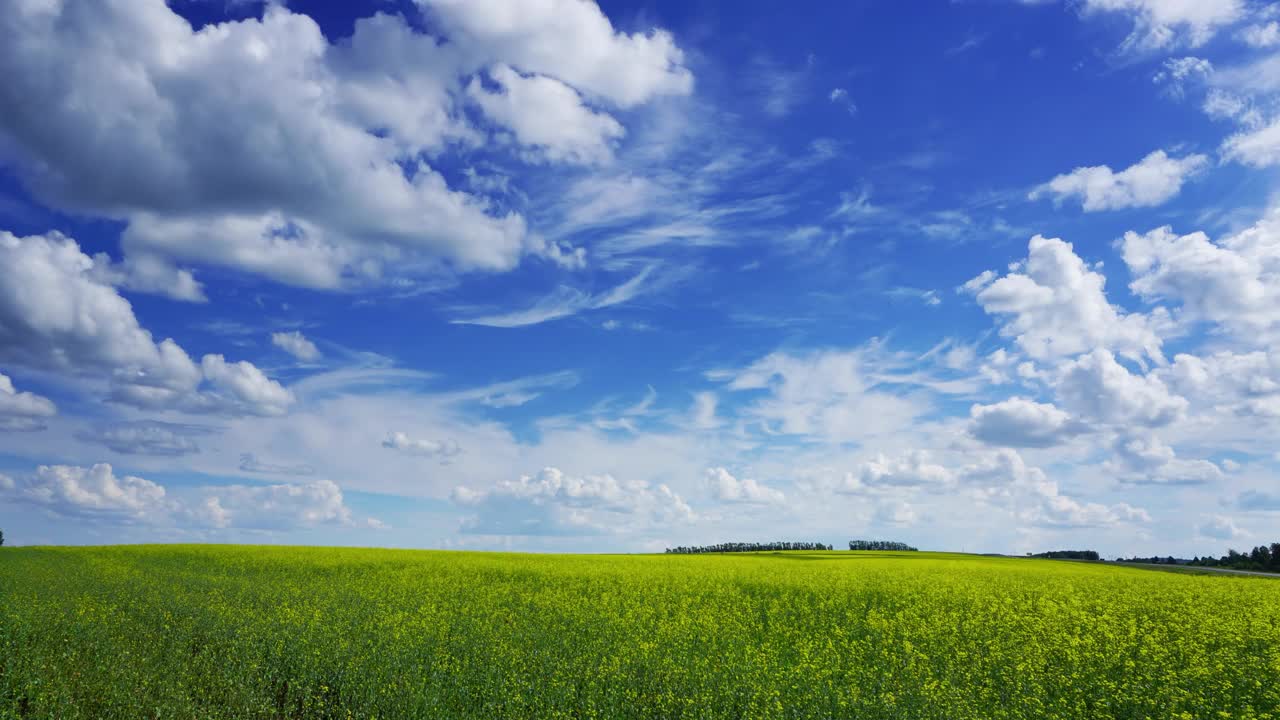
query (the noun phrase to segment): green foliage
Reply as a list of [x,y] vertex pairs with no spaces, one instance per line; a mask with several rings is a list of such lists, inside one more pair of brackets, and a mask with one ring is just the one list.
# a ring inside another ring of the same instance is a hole
[[1247,554],[1241,553],[1233,549],[1220,558],[1207,557],[1194,559],[1186,564],[1194,566],[1219,567],[1262,572],[1271,572],[1280,573],[1280,543],[1273,543],[1269,545],[1256,546]]
[[829,551],[834,549],[831,545],[815,542],[800,542],[779,541],[765,543],[743,542],[733,542],[702,546],[678,546],[674,548],[668,548],[664,551],[669,554],[688,554],[711,553],[746,552],[812,551]]
[[1029,557],[1052,559],[1069,559],[1080,560],[1097,561],[1101,558],[1096,551],[1090,550],[1057,550],[1038,553],[1034,554],[1028,553]]
[[560,556],[270,547],[148,546],[99,548],[12,548],[0,555],[0,718],[826,718],[963,720],[1157,718],[1280,718],[1280,583],[1268,578],[1162,573],[1116,566],[924,553],[790,553],[755,555]]
[[849,542],[849,550],[854,551],[918,551],[918,549],[904,543],[893,541],[871,540],[853,540]]

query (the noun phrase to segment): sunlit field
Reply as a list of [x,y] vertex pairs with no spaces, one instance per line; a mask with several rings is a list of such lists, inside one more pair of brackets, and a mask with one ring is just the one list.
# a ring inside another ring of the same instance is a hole
[[804,553],[673,556],[566,556],[272,547],[153,546],[0,549],[0,718],[948,718],[1280,718],[1280,581],[1263,578],[1186,575],[1071,562],[920,553]]

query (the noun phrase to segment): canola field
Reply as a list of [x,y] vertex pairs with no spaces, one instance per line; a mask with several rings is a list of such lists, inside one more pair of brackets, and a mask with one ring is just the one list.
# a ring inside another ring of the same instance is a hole
[[1280,579],[1177,574],[1070,562],[920,553],[828,552],[674,556],[573,556],[275,547],[149,546],[136,547],[0,549],[0,718],[851,718],[864,719],[1113,718],[1242,719],[1280,718]]

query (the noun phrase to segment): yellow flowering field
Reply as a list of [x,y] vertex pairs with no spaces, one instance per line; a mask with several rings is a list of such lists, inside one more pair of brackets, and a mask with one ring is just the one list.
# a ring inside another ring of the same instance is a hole
[[149,546],[0,549],[0,718],[881,718],[957,720],[972,718],[1280,718],[1280,579],[1169,573],[1071,562],[922,553],[827,552],[672,556],[582,556],[274,547]]

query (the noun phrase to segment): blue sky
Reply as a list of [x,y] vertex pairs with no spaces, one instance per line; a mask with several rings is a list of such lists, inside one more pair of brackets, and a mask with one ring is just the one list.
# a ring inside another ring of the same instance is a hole
[[1205,553],[1267,540],[1280,512],[1280,304],[1280,13],[1274,4],[1239,0],[1097,0],[1024,2],[843,3],[797,11],[769,3],[446,0],[350,3],[20,1],[0,29],[0,286],[0,523],[12,543],[271,542],[560,551],[641,550],[728,540],[894,538],[932,549],[1014,552],[1083,545],[1115,553]]

